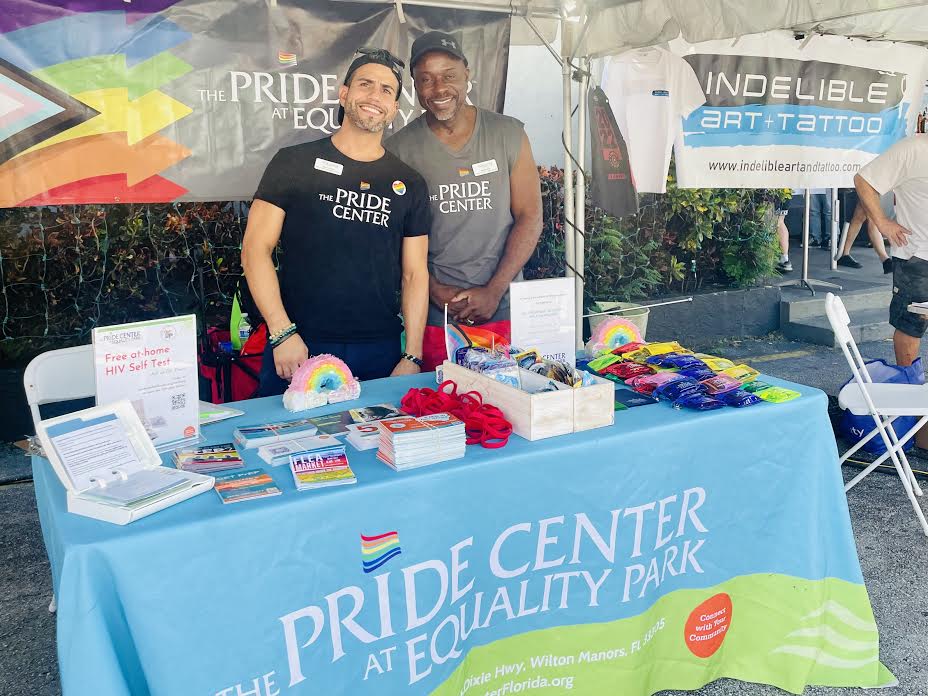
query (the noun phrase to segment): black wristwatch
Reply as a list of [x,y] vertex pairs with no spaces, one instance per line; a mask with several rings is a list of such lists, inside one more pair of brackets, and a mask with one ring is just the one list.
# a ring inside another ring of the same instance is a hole
[[408,353],[403,352],[401,356],[403,360],[404,359],[413,363],[421,368],[423,366],[423,362],[421,359],[414,356]]

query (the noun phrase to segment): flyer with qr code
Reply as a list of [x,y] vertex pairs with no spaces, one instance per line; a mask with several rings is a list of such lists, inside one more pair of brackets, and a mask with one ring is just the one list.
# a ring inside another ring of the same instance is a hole
[[94,328],[92,335],[94,354],[97,405],[107,405],[125,398],[132,403],[155,446],[161,452],[199,440],[199,406],[196,340],[196,315],[178,317]]

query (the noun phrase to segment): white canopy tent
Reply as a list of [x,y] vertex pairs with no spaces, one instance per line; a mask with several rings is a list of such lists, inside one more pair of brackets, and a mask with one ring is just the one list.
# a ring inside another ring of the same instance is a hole
[[[502,12],[522,19],[513,22],[511,43],[518,45],[546,45],[561,65],[563,85],[563,138],[565,145],[564,181],[573,182],[575,167],[583,171],[586,146],[586,96],[591,59],[670,41],[680,36],[690,43],[739,37],[774,30],[787,30],[928,45],[928,0],[676,0],[393,0],[400,14],[404,4]],[[574,185],[565,185],[565,220],[567,275],[576,277],[577,345],[582,341],[584,262],[585,177],[578,176]],[[574,138],[572,125],[573,99],[572,84],[579,81],[578,132]],[[550,46],[560,28],[560,54]]]

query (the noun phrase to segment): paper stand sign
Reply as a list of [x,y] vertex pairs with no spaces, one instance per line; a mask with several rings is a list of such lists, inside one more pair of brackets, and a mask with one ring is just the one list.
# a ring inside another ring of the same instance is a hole
[[199,441],[200,428],[195,314],[178,317],[96,328],[93,332],[93,340],[97,405],[107,405],[123,399],[131,401],[158,452]]
[[575,366],[576,354],[576,331],[574,298],[575,290],[574,278],[553,278],[548,279],[514,282],[510,284],[511,344],[523,350],[537,349],[543,358],[563,361]]
[[211,489],[214,481],[213,477],[162,466],[162,462],[134,408],[128,401],[123,400],[111,405],[97,407],[38,422],[37,435],[55,472],[67,491],[67,507],[69,512],[122,525],[153,513]]

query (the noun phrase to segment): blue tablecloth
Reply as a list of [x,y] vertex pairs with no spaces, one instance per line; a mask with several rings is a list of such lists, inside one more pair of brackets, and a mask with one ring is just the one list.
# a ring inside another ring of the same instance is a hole
[[[66,512],[64,491],[45,460],[34,460],[35,490],[58,603],[58,647],[64,696],[160,696],[264,694],[469,694],[564,693],[633,696],[671,688],[696,688],[721,676],[771,683],[798,693],[806,684],[877,685],[892,679],[879,663],[876,629],[857,559],[824,393],[790,384],[803,395],[792,402],[702,413],[680,412],[661,404],[617,412],[615,426],[537,442],[514,437],[502,451],[468,447],[466,458],[400,474],[377,462],[374,451],[348,451],[358,485],[309,492],[296,492],[287,467],[269,468],[250,450],[245,465],[268,468],[284,492],[278,497],[223,506],[212,491],[122,528]],[[204,428],[209,442],[230,441],[233,427],[287,417],[278,397],[242,403],[248,415]],[[432,374],[365,383],[361,400],[327,410],[398,401],[409,387],[429,385]],[[362,541],[377,537],[399,552],[370,574],[362,567]]]

